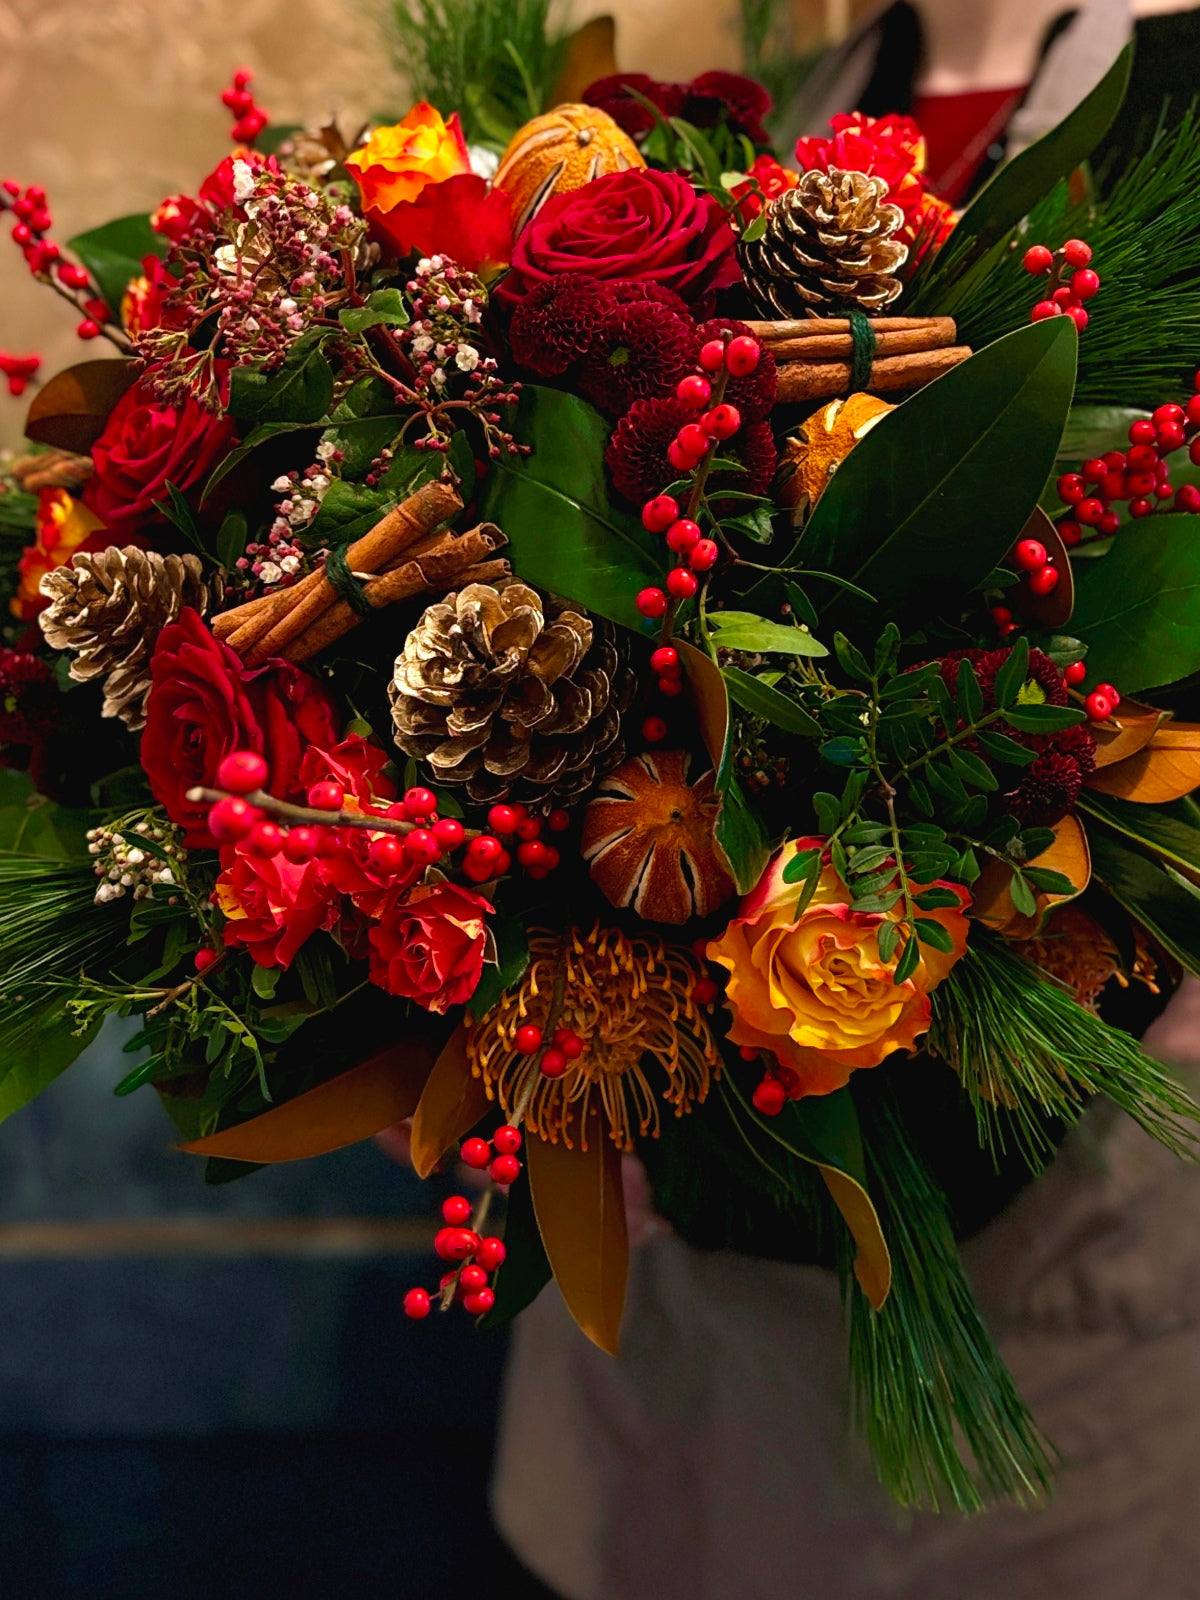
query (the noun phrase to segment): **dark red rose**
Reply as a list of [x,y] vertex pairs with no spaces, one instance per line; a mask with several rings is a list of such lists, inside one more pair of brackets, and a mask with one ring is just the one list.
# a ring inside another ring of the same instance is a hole
[[222,870],[211,897],[226,918],[222,932],[225,947],[245,947],[257,965],[288,968],[301,946],[319,929],[333,927],[338,915],[338,895],[325,882],[316,860],[297,866],[280,854],[268,859],[254,857],[240,845],[227,847],[221,851]]
[[169,499],[168,482],[183,494],[198,486],[235,442],[236,425],[231,418],[211,412],[190,398],[180,405],[167,405],[154,396],[148,374],[121,398],[92,449],[94,471],[82,495],[83,502],[102,519],[115,543],[124,543],[142,524],[162,518],[154,504]]
[[194,786],[213,786],[221,759],[237,749],[261,753],[268,763],[267,790],[279,798],[302,799],[304,790],[299,771],[309,744],[331,748],[339,739],[334,705],[317,679],[290,663],[275,659],[254,670],[247,670],[233,650],[216,639],[195,611],[185,607],[178,621],[162,629],[151,664],[152,682],[140,758],[154,796],[184,833],[188,847],[205,848],[215,845],[207,826],[207,805],[187,800],[187,791]]
[[370,931],[370,979],[389,993],[409,999],[438,1014],[469,1000],[481,976],[487,941],[486,915],[495,909],[477,893],[450,882],[414,886]]
[[578,189],[552,197],[516,239],[511,270],[497,293],[511,307],[535,286],[558,274],[584,274],[603,280],[631,278],[653,282],[675,291],[691,306],[710,298],[715,290],[737,282],[740,274],[733,251],[734,237],[719,201],[698,191],[681,175],[644,168],[604,175]]

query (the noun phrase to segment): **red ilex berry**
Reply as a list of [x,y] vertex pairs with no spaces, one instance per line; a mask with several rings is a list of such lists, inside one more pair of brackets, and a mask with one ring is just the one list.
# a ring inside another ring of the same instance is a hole
[[490,808],[487,819],[488,825],[494,833],[502,837],[515,833],[521,820],[517,811],[511,806],[504,804],[499,804]]
[[[1057,524],[1057,530],[1064,543],[1070,547],[1080,543],[1082,536],[1082,529],[1079,523],[1071,519],[1064,519]],[[1106,516],[1112,514],[1106,512]]]
[[462,1227],[448,1227],[439,1230],[434,1239],[434,1247],[436,1252],[442,1259],[450,1261],[466,1261],[473,1255],[479,1244],[479,1237],[472,1230]]
[[550,1078],[557,1078],[562,1076],[566,1069],[567,1061],[565,1053],[554,1045],[544,1051],[540,1063],[540,1070],[543,1076]]
[[585,1041],[576,1033],[568,1029],[558,1029],[554,1037],[554,1044],[565,1055],[568,1060],[575,1060],[583,1055],[585,1048]]
[[202,973],[210,968],[219,957],[219,952],[210,946],[203,946],[196,950],[193,959],[193,966],[197,973]]
[[786,1102],[786,1093],[781,1083],[773,1077],[767,1076],[762,1079],[753,1092],[752,1100],[755,1107],[763,1116],[774,1117],[781,1113]]
[[1063,676],[1065,681],[1068,685],[1075,686],[1082,682],[1086,677],[1087,671],[1085,663],[1081,660],[1069,664],[1064,670]]
[[1065,311],[1070,306],[1078,303],[1075,299],[1069,287],[1063,286],[1055,290],[1050,298]]
[[[1116,533],[1120,526],[1120,518],[1116,512],[1109,510],[1101,517],[1096,525],[1097,530],[1101,535],[1110,536]],[[1076,523],[1059,525],[1065,544],[1072,545],[1080,543],[1081,531]],[[1074,537],[1068,538],[1065,530],[1068,526],[1074,530]]]
[[503,851],[503,847],[498,839],[490,835],[482,834],[473,839],[468,846],[466,852],[468,859],[482,866],[490,867],[494,865]]
[[1047,552],[1045,547],[1039,540],[1027,539],[1018,542],[1014,549],[1014,559],[1019,567],[1030,572],[1040,569],[1047,562]]
[[548,847],[539,839],[533,839],[524,842],[519,846],[516,853],[518,861],[523,867],[530,868],[544,866],[548,852]]
[[1147,472],[1138,471],[1126,474],[1126,488],[1130,497],[1143,496],[1153,493],[1157,483],[1156,475],[1153,471]]
[[344,831],[333,827],[323,826],[314,830],[316,834],[316,855],[321,859],[329,858],[339,855],[344,847]]
[[1200,464],[1200,436],[1192,441],[1189,447],[1189,458],[1193,465]]
[[78,337],[83,340],[90,341],[100,336],[102,326],[91,318],[85,318],[78,325],[76,331]]
[[1078,333],[1082,334],[1089,322],[1089,313],[1081,305],[1072,304],[1065,307],[1065,313],[1075,324]]
[[1082,474],[1065,474],[1058,479],[1056,487],[1059,499],[1068,504],[1076,504],[1086,496],[1087,488]]
[[487,1273],[482,1267],[473,1264],[462,1268],[458,1274],[458,1287],[466,1293],[473,1293],[487,1286]]
[[1030,314],[1030,321],[1037,322],[1062,314],[1062,307],[1052,300],[1042,300],[1034,305]]
[[662,718],[655,716],[648,716],[642,724],[642,736],[645,741],[652,744],[661,742],[666,736],[668,729]]
[[675,521],[666,531],[666,543],[672,552],[682,554],[692,549],[702,538],[701,529],[695,521],[687,518],[682,518]]
[[217,778],[218,786],[236,795],[247,795],[263,786],[268,776],[268,765],[261,755],[248,751],[235,751],[223,759],[218,767]]
[[498,1156],[492,1161],[489,1170],[492,1180],[498,1184],[506,1186],[514,1182],[521,1172],[521,1163],[515,1155],[509,1154],[503,1154]]
[[690,409],[700,411],[707,405],[711,396],[711,386],[708,380],[697,374],[693,374],[682,379],[677,386],[676,393],[677,399]]
[[1104,514],[1105,507],[1101,500],[1095,497],[1087,497],[1075,506],[1075,520],[1086,526],[1094,526]]
[[404,1313],[409,1319],[418,1320],[426,1318],[430,1314],[431,1308],[430,1296],[427,1291],[421,1288],[412,1288],[404,1295],[403,1306]]
[[680,658],[676,649],[671,646],[659,646],[652,654],[650,658],[650,665],[653,671],[660,676],[677,676],[681,670]]
[[1076,298],[1081,301],[1085,301],[1095,296],[1102,285],[1098,274],[1090,268],[1086,267],[1073,272],[1070,282],[1070,286]]
[[708,432],[698,423],[689,423],[682,427],[676,437],[676,441],[681,451],[692,458],[693,462],[698,462],[708,449],[710,442]]
[[698,572],[704,572],[709,570],[716,564],[720,554],[719,548],[713,539],[701,539],[692,549],[689,554],[689,564],[692,570]]
[[1183,447],[1187,440],[1185,429],[1181,424],[1168,423],[1159,426],[1156,437],[1159,448],[1163,455],[1167,455]]
[[1178,510],[1190,513],[1200,512],[1200,488],[1190,484],[1181,486],[1175,493],[1175,503]]
[[642,616],[651,619],[661,618],[666,612],[668,602],[666,594],[661,589],[654,587],[646,587],[638,593],[635,603],[637,609]]
[[546,820],[550,829],[555,832],[564,832],[570,827],[571,819],[569,814],[564,808],[554,808],[548,815]]
[[1086,712],[1089,719],[1099,722],[1107,719],[1111,714],[1113,707],[1111,702],[1106,695],[1093,690],[1085,699],[1084,703]]
[[683,679],[678,676],[659,678],[657,685],[658,691],[669,698],[675,698],[683,692]]
[[79,290],[88,288],[90,280],[87,271],[72,263],[60,261],[55,269],[61,284],[70,289]]
[[476,1316],[483,1315],[492,1309],[495,1303],[495,1294],[491,1289],[486,1287],[464,1294],[462,1302],[465,1311],[471,1315]]
[[1154,444],[1133,444],[1127,454],[1125,466],[1128,470],[1138,472],[1155,471],[1161,463],[1158,450]]
[[492,1158],[492,1151],[488,1142],[478,1137],[472,1137],[465,1140],[460,1149],[460,1158],[468,1166],[475,1169],[481,1169],[487,1166]]
[[440,818],[433,824],[432,833],[444,850],[451,851],[457,848],[463,841],[465,831],[462,823],[456,818]]
[[431,830],[424,828],[414,828],[403,840],[404,853],[414,862],[423,865],[430,865],[440,859],[442,852],[442,847]]
[[699,586],[698,581],[693,572],[686,568],[679,567],[671,570],[667,575],[666,581],[667,587],[671,594],[677,598],[684,599],[690,598],[695,595]]
[[514,1155],[522,1146],[522,1135],[517,1127],[505,1124],[498,1128],[493,1135],[492,1143],[497,1152],[502,1155]]
[[404,806],[407,816],[413,820],[424,819],[437,811],[437,798],[428,788],[416,787],[407,790],[404,797]]
[[1136,519],[1140,519],[1151,514],[1154,508],[1153,502],[1146,498],[1140,497],[1130,501],[1129,506],[1130,515]]
[[1161,501],[1164,501],[1172,498],[1173,490],[1169,481],[1160,481],[1157,485],[1155,491],[1156,498]]
[[527,841],[539,838],[543,827],[542,818],[527,816],[518,823],[517,834],[519,838]]
[[1082,471],[1085,481],[1092,483],[1100,483],[1108,469],[1107,464],[1102,458],[1092,458],[1085,462]]
[[705,343],[700,352],[699,361],[702,368],[709,372],[718,372],[725,363],[725,344],[723,340],[715,339]]
[[387,834],[373,840],[368,848],[367,855],[368,864],[374,871],[386,876],[392,876],[405,869],[408,864],[408,860],[405,842],[395,835]]
[[722,403],[706,413],[701,419],[701,425],[709,436],[720,441],[731,438],[741,427],[741,415],[737,408],[727,403]]
[[242,797],[228,797],[215,802],[208,814],[208,827],[213,837],[221,843],[232,842],[245,838],[260,819],[261,813]]
[[542,1029],[532,1024],[524,1024],[517,1029],[514,1039],[516,1049],[523,1054],[532,1054],[542,1047],[543,1037]]
[[650,533],[662,533],[679,517],[679,509],[677,501],[671,496],[663,494],[655,497],[645,503],[642,510],[642,524]]
[[1047,563],[1029,575],[1028,582],[1030,590],[1036,595],[1041,596],[1048,595],[1056,588],[1060,580],[1060,575],[1056,567]]
[[1103,458],[1107,467],[1111,470],[1123,471],[1127,464],[1126,454],[1120,451],[1114,450],[1106,453]]
[[1128,437],[1131,444],[1154,444],[1156,437],[1156,425],[1148,419],[1138,419],[1129,425],[1128,432]]
[[1194,427],[1200,426],[1200,394],[1196,394],[1190,398],[1185,409],[1185,414],[1187,425]]
[[1099,487],[1101,495],[1108,501],[1126,499],[1128,496],[1124,471],[1114,469],[1107,472]]
[[736,378],[748,376],[757,368],[761,354],[761,347],[757,340],[745,335],[741,335],[732,339],[725,353],[725,365],[731,376]]
[[1009,608],[1002,606],[995,606],[989,609],[993,621],[999,628],[1013,622],[1013,613]]
[[1062,247],[1062,254],[1066,264],[1074,268],[1086,267],[1092,259],[1092,249],[1083,239],[1069,239]]
[[482,1239],[475,1255],[476,1262],[487,1272],[493,1272],[502,1265],[506,1257],[506,1249],[502,1240],[494,1236],[487,1236]]
[[1185,409],[1176,403],[1168,402],[1157,407],[1151,414],[1151,420],[1156,428],[1169,424],[1180,425],[1185,421],[1186,417]]
[[1105,682],[1096,685],[1093,692],[1102,695],[1109,700],[1112,709],[1118,708],[1121,702],[1121,696],[1112,684]]
[[455,1195],[447,1198],[443,1203],[441,1209],[445,1224],[455,1227],[460,1227],[466,1224],[470,1219],[472,1208],[470,1201],[465,1196]]
[[697,464],[698,458],[691,456],[679,445],[678,440],[672,440],[667,451],[668,460],[672,468],[680,474],[686,474],[692,472]]
[[258,858],[266,859],[271,858],[278,854],[282,845],[284,836],[282,830],[274,823],[268,820],[263,820],[255,823],[245,840],[246,851]]
[[318,835],[316,828],[301,825],[291,828],[284,839],[282,849],[284,857],[293,864],[303,865],[313,858],[317,851]]
[[1039,244],[1030,247],[1026,252],[1023,258],[1023,266],[1025,271],[1031,275],[1043,275],[1051,270],[1053,263],[1053,255],[1048,247]]
[[332,780],[323,780],[314,784],[309,788],[307,796],[308,805],[314,809],[332,811],[340,810],[344,800],[344,791],[342,785]]

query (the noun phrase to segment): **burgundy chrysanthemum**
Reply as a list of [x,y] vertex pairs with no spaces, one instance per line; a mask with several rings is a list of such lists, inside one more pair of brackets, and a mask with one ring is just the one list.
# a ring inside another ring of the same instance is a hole
[[1096,770],[1096,753],[1097,745],[1095,737],[1085,725],[1078,724],[1060,731],[1052,737],[1053,748],[1059,753],[1069,756],[1077,762],[1085,778]]
[[57,724],[59,712],[58,693],[52,668],[47,662],[31,654],[8,649],[0,649],[0,743],[27,746],[35,745],[49,734]]
[[[993,691],[997,675],[1011,654],[1011,646],[988,650],[974,648],[950,652],[941,659],[943,679],[952,692],[956,692],[959,661],[968,660],[973,666],[983,694],[985,707],[990,710],[994,706]],[[1030,650],[1026,679],[1035,682],[1041,689],[1047,704],[1062,706],[1068,703],[1068,694],[1062,672],[1044,652],[1035,648]],[[1011,735],[1037,749],[1044,747],[1032,739],[1023,739],[1017,730],[1005,729]]]
[[637,400],[670,394],[680,379],[695,367],[698,351],[694,322],[688,316],[679,314],[652,300],[634,300],[613,307],[593,340],[581,368],[579,382],[583,395],[612,417],[622,415]]
[[[775,402],[777,391],[777,368],[774,356],[764,346],[754,371],[745,377],[730,379],[725,390],[725,401],[735,406],[745,420],[759,420],[768,416]],[[754,336],[748,325],[736,319],[716,318],[701,324],[697,332],[701,344],[720,338],[727,331],[733,336]]]
[[1079,762],[1069,755],[1050,749],[1042,754],[1026,769],[1016,790],[1006,798],[1008,809],[1024,826],[1051,826],[1072,810],[1079,797],[1083,775]]
[[[683,424],[695,421],[695,413],[672,396],[636,401],[614,430],[605,457],[617,491],[639,506],[680,476],[668,461],[668,448]],[[753,494],[763,494],[769,486],[776,466],[776,446],[768,423],[752,422],[743,426],[735,436],[720,445],[723,457],[735,459],[746,469],[742,472],[714,473],[709,481],[714,494],[723,488]]]
[[680,115],[700,129],[714,127],[724,116],[733,131],[743,133],[756,145],[769,145],[770,139],[762,120],[772,106],[771,96],[760,83],[743,75],[715,69],[699,75],[687,85]]
[[666,286],[649,279],[615,279],[605,285],[617,303],[649,302],[659,305],[682,316],[690,317],[691,313],[685,301],[674,291]]
[[679,115],[684,101],[685,86],[661,82],[644,73],[618,73],[595,80],[582,94],[582,102],[605,110],[631,138],[639,141],[654,129],[657,121],[649,108],[628,91],[633,90],[651,102],[664,117]]
[[561,274],[532,287],[516,304],[509,331],[512,353],[518,364],[542,378],[559,377],[586,354],[600,327],[613,310],[614,301],[607,285],[585,275]]

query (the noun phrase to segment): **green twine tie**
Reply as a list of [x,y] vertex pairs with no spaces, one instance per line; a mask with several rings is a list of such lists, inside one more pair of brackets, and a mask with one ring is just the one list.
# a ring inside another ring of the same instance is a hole
[[324,569],[325,576],[337,595],[346,601],[360,618],[368,617],[373,609],[365,593],[365,583],[352,572],[348,564],[346,544],[329,550]]
[[876,334],[872,323],[862,310],[855,308],[849,311],[849,318],[852,341],[852,357],[849,389],[852,394],[868,388],[875,357],[876,345]]

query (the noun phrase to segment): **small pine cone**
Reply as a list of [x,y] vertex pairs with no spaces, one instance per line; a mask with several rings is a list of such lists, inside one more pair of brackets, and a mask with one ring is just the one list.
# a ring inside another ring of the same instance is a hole
[[70,563],[44,575],[39,589],[51,602],[38,619],[47,643],[54,649],[75,652],[69,676],[81,682],[104,679],[103,717],[118,716],[133,732],[142,729],[151,683],[151,658],[161,630],[187,606],[205,615],[210,599],[199,559],[193,555],[164,555],[139,548],[111,546],[97,552],[75,552]]
[[905,222],[901,208],[884,202],[889,187],[882,178],[834,169],[805,172],[797,186],[767,202],[765,231],[756,239],[740,242],[738,249],[747,289],[759,312],[766,317],[794,318],[813,311],[843,315],[854,307],[871,314],[880,312],[898,296],[902,286],[895,274],[908,257],[908,247],[895,237]]
[[633,675],[607,626],[514,580],[495,586],[474,583],[427,608],[397,659],[390,693],[397,746],[405,753],[428,761],[435,783],[465,784],[470,799],[485,804],[509,797],[529,803],[575,800],[624,758],[620,716],[632,697]]

